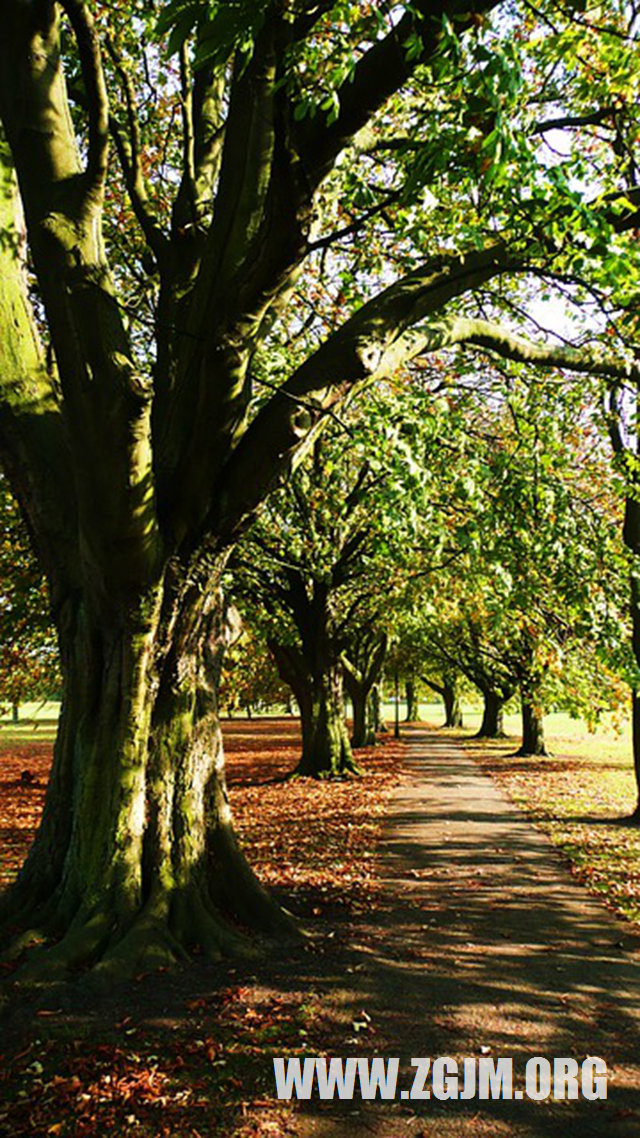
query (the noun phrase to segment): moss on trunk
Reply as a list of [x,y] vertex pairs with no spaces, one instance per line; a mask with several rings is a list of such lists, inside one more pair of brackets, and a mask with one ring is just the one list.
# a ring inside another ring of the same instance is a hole
[[109,628],[85,599],[68,603],[61,632],[64,684],[63,705],[52,774],[41,824],[30,855],[17,881],[2,901],[5,915],[21,932],[9,945],[10,954],[35,944],[19,976],[25,979],[53,978],[93,967],[98,976],[121,977],[156,966],[180,962],[196,951],[211,959],[253,948],[247,931],[290,936],[296,932],[293,920],[276,905],[254,876],[236,841],[227,792],[216,696],[218,673],[225,640],[224,604],[216,581],[206,587],[165,583],[118,615],[112,611]]

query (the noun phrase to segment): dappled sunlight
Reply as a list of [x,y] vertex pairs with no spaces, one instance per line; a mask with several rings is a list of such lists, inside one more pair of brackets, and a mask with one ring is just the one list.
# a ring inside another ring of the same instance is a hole
[[640,924],[640,827],[626,824],[636,805],[637,796],[628,736],[611,737],[611,733],[593,734],[576,732],[576,736],[549,736],[550,757],[515,758],[504,740],[488,748],[484,741],[465,741],[466,748],[497,779],[517,804],[530,813],[567,858],[573,873],[608,904],[626,918]]

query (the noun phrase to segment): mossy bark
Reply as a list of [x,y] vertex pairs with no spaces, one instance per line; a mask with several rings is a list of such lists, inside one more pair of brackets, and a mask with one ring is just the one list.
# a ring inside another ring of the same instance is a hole
[[63,976],[93,966],[97,974],[115,977],[187,959],[193,951],[212,959],[249,948],[246,930],[294,934],[295,924],[271,899],[251,872],[235,838],[225,781],[223,752],[216,698],[217,677],[225,641],[224,605],[216,581],[203,588],[178,584],[169,572],[163,583],[123,611],[106,613],[85,597],[67,601],[60,628],[64,683],[62,710],[51,778],[40,828],[22,872],[4,900],[4,909],[22,933],[9,951],[35,944],[20,975],[27,978]]
[[320,652],[320,641],[306,642],[308,650],[271,641],[269,645],[281,677],[291,688],[299,708],[302,738],[301,758],[293,773],[318,778],[327,778],[359,773],[352,751],[343,711],[343,680],[336,654]]
[[307,713],[301,718],[302,736],[302,752],[296,773],[318,778],[334,777],[358,773],[358,768],[353,756],[348,732],[343,713],[342,682],[338,667],[334,665],[324,673],[312,679],[310,697],[306,707]]

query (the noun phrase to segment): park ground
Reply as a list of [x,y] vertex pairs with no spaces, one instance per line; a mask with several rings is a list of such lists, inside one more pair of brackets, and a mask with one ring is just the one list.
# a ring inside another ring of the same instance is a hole
[[[503,1138],[612,1134],[624,1138],[640,1133],[639,1028],[640,834],[620,821],[634,804],[628,741],[610,729],[593,736],[564,717],[550,718],[551,759],[514,759],[514,739],[482,746],[463,735],[413,727],[365,753],[366,778],[333,784],[281,780],[296,764],[297,726],[287,719],[238,720],[225,725],[232,804],[241,836],[261,877],[299,917],[311,936],[253,959],[141,977],[133,986],[92,994],[80,985],[17,996],[5,985],[0,1092],[0,1134],[21,1135],[259,1136],[313,1138],[376,1134],[383,1138]],[[474,1104],[471,1113],[443,1103],[420,1112],[416,1103],[284,1104],[274,1100],[272,1056],[359,1055],[464,1055],[513,1055],[516,1072],[527,1055],[604,1055],[612,1072],[607,1103]],[[4,727],[0,756],[0,874],[9,881],[27,847],[41,807],[51,751],[51,729],[46,722]]]

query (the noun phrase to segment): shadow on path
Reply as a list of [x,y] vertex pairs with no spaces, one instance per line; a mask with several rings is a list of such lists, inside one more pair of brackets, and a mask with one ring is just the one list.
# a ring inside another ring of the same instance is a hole
[[433,731],[411,730],[411,779],[393,798],[381,857],[385,889],[384,911],[357,928],[351,972],[355,989],[355,1004],[372,1018],[364,1043],[364,1028],[341,1053],[398,1056],[402,1059],[398,1088],[412,1085],[412,1056],[512,1056],[515,1088],[524,1087],[524,1067],[529,1056],[575,1057],[580,1064],[588,1054],[605,1058],[609,1072],[608,1101],[452,1101],[301,1104],[297,1133],[303,1138],[376,1135],[380,1138],[466,1138],[607,1136],[625,1138],[640,1136],[640,939],[631,927],[616,919],[572,877],[550,842],[512,805],[499,788],[454,741]]

